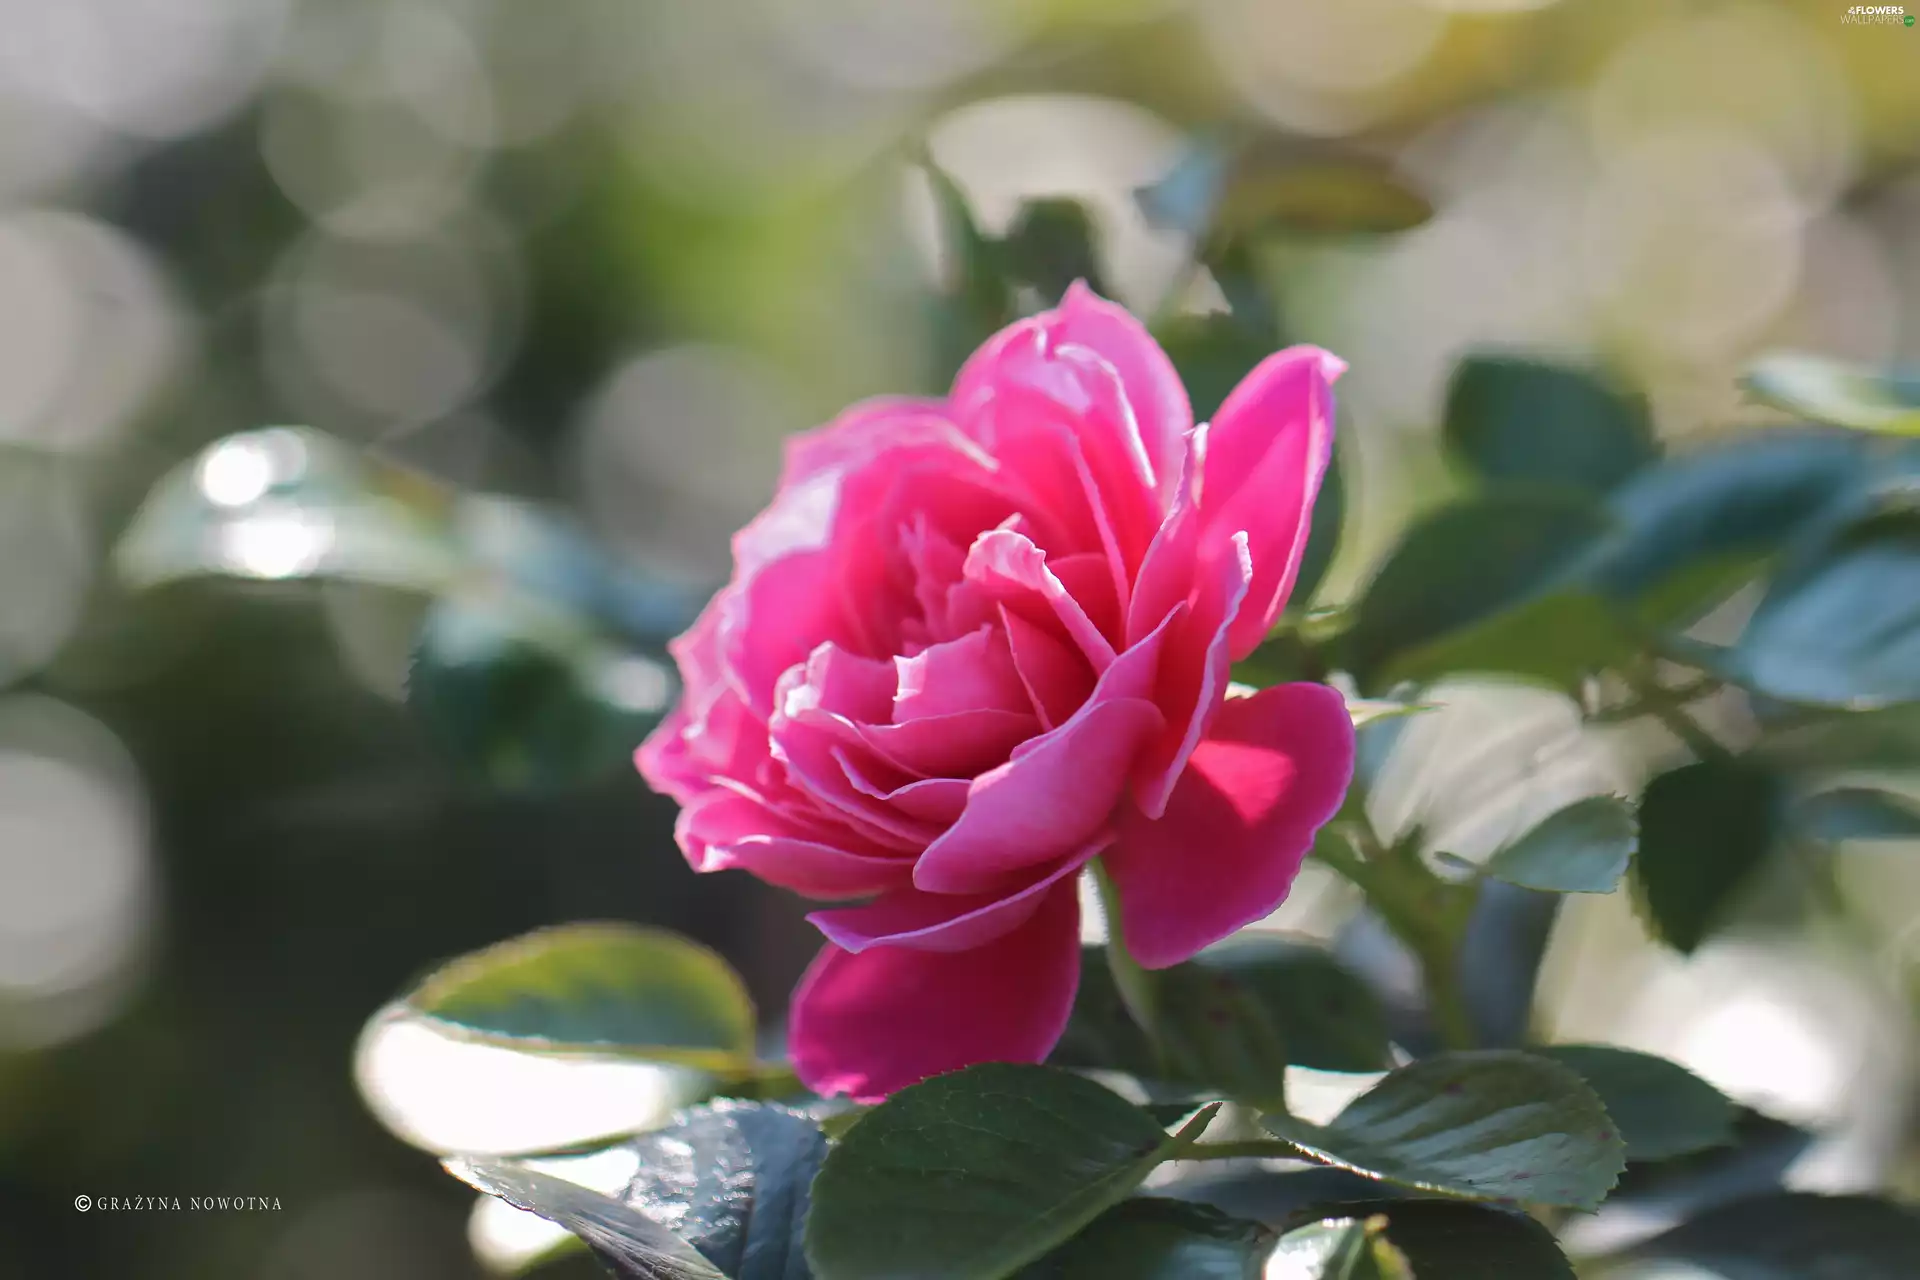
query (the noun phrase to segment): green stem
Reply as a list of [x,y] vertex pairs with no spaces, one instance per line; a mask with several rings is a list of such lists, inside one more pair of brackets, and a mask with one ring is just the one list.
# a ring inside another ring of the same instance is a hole
[[1106,956],[1116,987],[1129,1014],[1158,1052],[1160,1043],[1154,985],[1151,975],[1136,960],[1126,946],[1121,914],[1119,892],[1100,858],[1091,864],[1107,929]]
[[[1458,949],[1476,889],[1443,881],[1411,853],[1398,857],[1384,850],[1363,817],[1316,841],[1314,855],[1362,891],[1369,903],[1418,961],[1435,1029],[1446,1049],[1474,1049],[1478,1042],[1458,975]],[[1371,850],[1371,856],[1362,857],[1359,848]]]

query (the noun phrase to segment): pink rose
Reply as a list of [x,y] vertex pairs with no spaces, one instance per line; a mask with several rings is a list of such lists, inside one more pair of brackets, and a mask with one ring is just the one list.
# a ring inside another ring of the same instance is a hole
[[972,1062],[1044,1060],[1064,1030],[1079,979],[1078,872],[1099,854],[1119,889],[1124,940],[1142,965],[1165,968],[1271,912],[1285,899],[1315,832],[1337,810],[1352,775],[1353,733],[1341,695],[1322,684],[1290,684],[1229,700],[1229,665],[1262,641],[1291,592],[1331,446],[1336,356],[1295,346],[1263,361],[1229,396],[1211,425],[1194,426],[1186,393],[1168,358],[1132,315],[1076,284],[1057,310],[1009,326],[971,357],[946,399],[874,399],[791,441],[774,503],[734,539],[735,577],[672,648],[686,685],[681,703],[636,754],[646,780],[683,804],[676,839],[697,871],[737,868],[815,899],[869,899],[810,916],[829,941],[795,992],[790,1024],[793,1063],[810,1088],[868,1100]]

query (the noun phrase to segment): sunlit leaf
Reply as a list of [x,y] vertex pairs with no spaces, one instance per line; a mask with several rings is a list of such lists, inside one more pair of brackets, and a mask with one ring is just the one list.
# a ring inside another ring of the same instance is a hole
[[1482,476],[1494,482],[1547,484],[1604,493],[1651,461],[1657,454],[1645,398],[1629,393],[1594,371],[1515,356],[1486,354],[1464,358],[1453,375],[1446,403],[1444,427],[1447,443]]
[[1597,1207],[1623,1170],[1625,1146],[1598,1097],[1573,1070],[1535,1056],[1509,1050],[1438,1054],[1394,1071],[1323,1127],[1288,1115],[1266,1114],[1261,1123],[1308,1158],[1393,1183],[1472,1200],[1506,1200],[1589,1209]]
[[543,929],[463,957],[437,970],[403,999],[408,1009],[479,1040],[532,1051],[612,1054],[702,1067],[723,1072],[744,1070],[753,1063],[755,1012],[741,980],[716,953],[668,931],[617,923],[592,923]]
[[1428,682],[1447,675],[1474,673],[1514,676],[1568,691],[1576,690],[1585,677],[1621,666],[1644,649],[1643,643],[1612,604],[1587,591],[1559,590],[1531,600],[1396,656],[1386,669],[1385,681]]
[[1529,1050],[1575,1070],[1599,1096],[1626,1142],[1628,1161],[1663,1160],[1729,1144],[1734,1140],[1737,1107],[1718,1090],[1677,1063],[1647,1054],[1605,1045],[1557,1045]]
[[1486,865],[1487,874],[1518,886],[1552,892],[1611,893],[1626,873],[1638,842],[1638,825],[1632,806],[1616,797],[1604,796],[1583,799],[1549,816],[1517,840],[1496,852]]
[[1920,840],[1920,806],[1906,796],[1866,787],[1842,787],[1805,798],[1794,805],[1791,816],[1794,826],[1808,836],[1825,841],[1869,840]]
[[[1761,693],[1789,702],[1865,708],[1920,699],[1920,511],[1908,504],[1848,526],[1799,557],[1776,579],[1741,636],[1732,660],[1743,681]],[[1920,493],[1908,493],[1902,501],[1912,504]]]
[[449,1171],[472,1187],[561,1225],[585,1241],[620,1280],[724,1280],[723,1274],[674,1232],[612,1198],[559,1178],[510,1161],[456,1158],[445,1163]]
[[1785,791],[1775,775],[1737,760],[1707,760],[1678,768],[1657,776],[1646,788],[1640,806],[1640,849],[1634,865],[1635,880],[1652,924],[1670,946],[1689,953],[1702,943],[1775,846]]
[[[1344,1224],[1370,1223],[1373,1234],[1394,1248],[1418,1280],[1573,1280],[1574,1273],[1551,1233],[1543,1225],[1519,1213],[1479,1205],[1423,1199],[1330,1204],[1313,1208],[1288,1234]],[[1338,1280],[1338,1271],[1322,1270],[1325,1280]]]
[[830,1152],[814,1185],[814,1203],[807,1231],[807,1254],[820,1280],[891,1280],[907,1274],[927,1280],[995,1280],[1012,1274],[1065,1242],[1136,1188],[1151,1170],[1204,1128],[1216,1107],[1205,1111],[1172,1137],[1147,1114],[1102,1086],[1066,1071],[1038,1066],[987,1064],[944,1075],[904,1089],[868,1113]]
[[1318,1220],[1288,1231],[1279,1241],[1272,1264],[1282,1275],[1310,1280],[1416,1280],[1409,1259],[1386,1238],[1386,1219],[1378,1214],[1363,1218],[1339,1217]]
[[1775,406],[1815,420],[1862,431],[1911,436],[1920,435],[1920,378],[1887,376],[1830,359],[1802,353],[1781,352],[1764,356],[1749,368],[1742,383],[1756,397]]
[[1313,233],[1379,233],[1405,230],[1425,222],[1432,214],[1431,204],[1385,164],[1366,156],[1268,139],[1235,140],[1213,135],[1200,137],[1163,178],[1136,191],[1136,198],[1150,225],[1217,240],[1281,231]]

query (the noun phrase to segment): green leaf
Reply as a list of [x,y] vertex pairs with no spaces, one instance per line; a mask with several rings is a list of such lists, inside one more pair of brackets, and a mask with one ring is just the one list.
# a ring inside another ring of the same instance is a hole
[[1742,384],[1761,401],[1812,419],[1867,432],[1909,436],[1920,435],[1920,379],[1879,375],[1861,368],[1809,354],[1785,352],[1765,355],[1748,369]]
[[1388,1182],[1472,1200],[1520,1201],[1585,1209],[1597,1207],[1624,1168],[1624,1145],[1598,1097],[1573,1070],[1532,1055],[1507,1050],[1440,1054],[1395,1070],[1323,1127],[1286,1115],[1263,1115],[1263,1126],[1314,1160]]
[[1200,137],[1162,179],[1136,190],[1136,199],[1150,226],[1179,231],[1195,239],[1231,240],[1278,231],[1317,233],[1387,233],[1415,227],[1432,217],[1432,205],[1381,162],[1364,155],[1269,138],[1230,140],[1215,134]]
[[447,525],[452,495],[410,473],[375,467],[347,444],[305,427],[271,427],[224,437],[156,483],[113,553],[117,570],[129,585],[146,588],[187,577],[216,575],[258,580],[338,578],[423,591],[443,589],[455,580],[466,562]]
[[1448,444],[1482,476],[1491,481],[1539,483],[1604,493],[1656,458],[1651,419],[1643,396],[1629,392],[1595,371],[1505,355],[1478,355],[1465,358],[1455,370],[1447,396],[1443,431]]
[[1440,639],[1396,656],[1387,669],[1382,683],[1427,683],[1446,675],[1470,672],[1511,675],[1569,691],[1576,690],[1584,678],[1605,669],[1618,668],[1643,649],[1641,642],[1614,606],[1587,591],[1557,591],[1528,601]]
[[[1739,438],[1648,467],[1614,490],[1606,500],[1612,528],[1566,573],[1564,586],[1586,586],[1609,598],[1648,606],[1656,600],[1663,617],[1677,617],[1717,600],[1716,594],[1729,588],[1729,574],[1777,550],[1853,493],[1879,466],[1860,437],[1805,431]],[[1676,584],[1690,584],[1690,592],[1676,592]]]
[[1236,1219],[1208,1207],[1179,1201],[1145,1197],[1126,1200],[1110,1209],[1058,1249],[1018,1272],[1019,1280],[1260,1280],[1264,1263],[1274,1244],[1274,1234],[1259,1224]]
[[724,1280],[723,1273],[672,1231],[622,1203],[568,1181],[510,1161],[460,1158],[446,1161],[448,1171],[471,1187],[560,1225],[582,1239],[620,1280]]
[[1815,1134],[1748,1108],[1736,1108],[1731,1145],[1656,1162],[1631,1163],[1608,1204],[1630,1204],[1680,1218],[1700,1208],[1776,1189],[1788,1171],[1813,1142]]
[[929,160],[923,166],[932,188],[942,250],[948,278],[932,309],[934,366],[930,371],[932,385],[943,392],[963,362],[984,340],[1013,319],[1015,314],[998,245],[979,230],[963,192],[947,173]]
[[1385,1238],[1385,1218],[1377,1215],[1369,1218],[1332,1218],[1297,1228],[1282,1236],[1273,1256],[1281,1275],[1319,1280],[1416,1280],[1409,1260]]
[[464,773],[492,787],[510,791],[546,791],[577,785],[626,766],[634,745],[647,734],[670,703],[677,684],[671,669],[657,658],[614,645],[588,621],[522,596],[481,591],[445,595],[431,606],[416,642],[408,678],[408,706],[435,745]]
[[1907,797],[1872,788],[1846,787],[1823,792],[1798,801],[1792,809],[1791,821],[1798,830],[1813,838],[1826,841],[1869,840],[1920,840],[1920,807]]
[[1907,704],[1860,712],[1835,711],[1780,727],[1769,727],[1750,752],[1755,759],[1780,770],[1800,772],[1836,772],[1856,770],[1900,770],[1920,767],[1920,704]]
[[1365,684],[1374,683],[1399,660],[1534,598],[1586,546],[1606,531],[1605,515],[1591,502],[1553,494],[1501,493],[1449,505],[1414,523],[1388,556],[1358,604],[1352,627],[1339,640],[1340,655]]
[[619,1197],[626,1206],[672,1229],[732,1280],[808,1280],[802,1240],[812,1183],[828,1147],[820,1128],[804,1116],[779,1106],[723,1099],[684,1114],[672,1126],[640,1136],[631,1144],[639,1157],[638,1172]]
[[1081,985],[1069,1025],[1052,1060],[1063,1065],[1121,1070],[1152,1081],[1171,1073],[1180,1083],[1207,1086],[1243,1099],[1278,1098],[1288,1063],[1326,1071],[1383,1071],[1391,1062],[1385,1014],[1372,989],[1317,946],[1268,935],[1241,935],[1203,951],[1193,961],[1151,974],[1169,1059],[1163,1062],[1129,1016],[1113,984],[1102,948],[1088,948],[1083,956]]
[[1496,852],[1486,865],[1486,873],[1517,886],[1550,892],[1611,893],[1628,870],[1638,842],[1638,823],[1631,805],[1613,796],[1599,796],[1580,800],[1546,818],[1519,839]]
[[1295,1220],[1299,1230],[1302,1218],[1311,1216],[1313,1224],[1373,1222],[1375,1233],[1396,1249],[1419,1280],[1573,1280],[1574,1273],[1551,1232],[1534,1220],[1519,1213],[1478,1205],[1436,1200],[1408,1199],[1320,1205]]
[[1676,1063],[1648,1054],[1603,1045],[1555,1045],[1529,1050],[1575,1070],[1601,1099],[1626,1142],[1628,1161],[1663,1160],[1733,1143],[1738,1108],[1717,1089]]
[[1626,1257],[1690,1263],[1731,1280],[1911,1280],[1920,1256],[1920,1212],[1873,1197],[1777,1194],[1738,1201],[1711,1210],[1628,1251]]
[[403,999],[409,1011],[438,1021],[446,1030],[480,1041],[528,1051],[611,1054],[688,1065],[729,1074],[752,1069],[756,1013],[742,981],[717,953],[671,932],[619,923],[589,923],[540,930],[463,957],[437,970]]
[[1889,510],[1851,525],[1825,541],[1776,579],[1740,637],[1733,659],[1739,679],[1754,689],[1782,701],[1863,709],[1920,699],[1920,510]]
[[1202,1131],[1218,1107],[1209,1107],[1171,1137],[1148,1115],[1095,1082],[1052,1067],[989,1063],[939,1077],[902,1090],[871,1111],[831,1150],[817,1178],[806,1240],[807,1255],[821,1280],[891,1280],[907,1274],[926,1280],[992,1280],[1009,1275],[1063,1243],[1138,1186],[1151,1170]]
[[1022,205],[1002,243],[1001,257],[1009,277],[1033,286],[1043,299],[1059,300],[1074,281],[1083,280],[1097,293],[1109,293],[1100,273],[1094,245],[1094,225],[1085,207],[1077,200],[1066,198],[1031,199]]
[[1640,850],[1635,862],[1635,880],[1642,901],[1658,935],[1676,949],[1689,954],[1702,943],[1775,846],[1785,792],[1776,775],[1743,762],[1711,759],[1678,768],[1657,776],[1644,791],[1640,808]]

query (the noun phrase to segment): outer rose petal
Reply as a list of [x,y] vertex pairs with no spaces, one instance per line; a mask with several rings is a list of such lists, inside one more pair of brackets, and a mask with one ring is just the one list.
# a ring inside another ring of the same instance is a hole
[[741,869],[767,882],[813,898],[843,900],[909,885],[912,861],[873,850],[863,852],[843,847],[857,839],[849,834],[842,843],[829,843],[824,834],[795,828],[758,801],[718,787],[684,807],[676,823],[676,839],[696,872]]
[[1182,962],[1210,944],[1271,913],[1285,899],[1316,832],[1338,810],[1353,775],[1355,734],[1341,694],[1328,686],[1298,682],[1225,701],[1207,738],[1195,749],[1161,819],[1152,820],[1131,807],[1122,812],[1116,843],[1105,860],[1120,894],[1123,937],[1140,964],[1158,969]]
[[1234,532],[1248,532],[1254,577],[1251,590],[1231,629],[1231,654],[1236,661],[1251,652],[1267,634],[1291,592],[1307,541],[1315,498],[1332,454],[1334,408],[1331,384],[1346,367],[1337,357],[1317,347],[1297,346],[1268,357],[1231,392],[1210,425],[1200,497],[1201,529],[1199,555],[1202,568],[1232,553],[1228,547]]
[[1060,881],[1075,874],[1111,840],[1104,832],[1093,842],[1067,858],[1025,887],[968,895],[932,894],[907,886],[887,892],[868,905],[814,912],[807,917],[833,943],[855,954],[877,945],[946,952],[972,950],[1018,927],[1037,910]]
[[847,1094],[862,1102],[874,1101],[931,1076],[986,1061],[1042,1062],[1065,1029],[1078,983],[1080,947],[1077,892],[1071,878],[1058,883],[1026,923],[977,949],[952,954],[878,945],[855,956],[828,943],[803,978],[793,998],[789,1042],[796,1073],[809,1088],[823,1095]]

